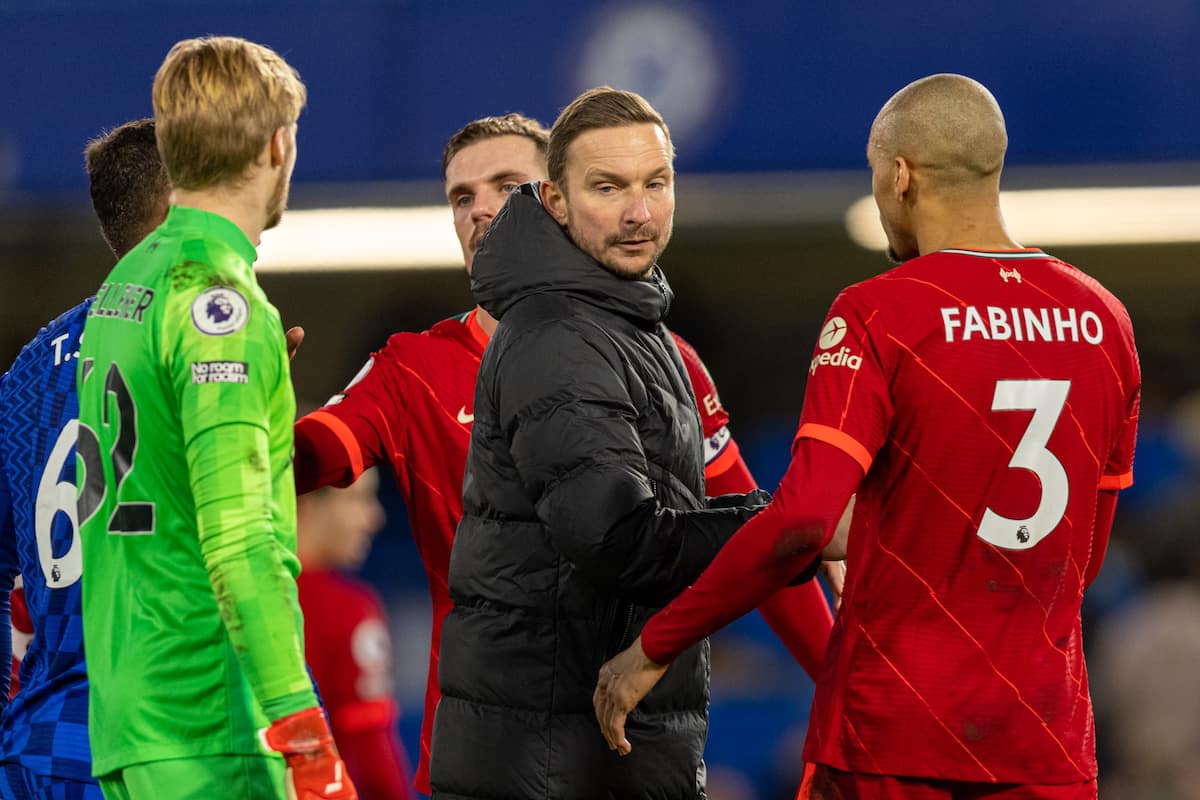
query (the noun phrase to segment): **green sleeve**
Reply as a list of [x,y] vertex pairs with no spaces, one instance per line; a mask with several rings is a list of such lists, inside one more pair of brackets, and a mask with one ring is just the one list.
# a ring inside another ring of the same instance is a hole
[[[318,704],[304,662],[302,639],[303,625],[295,582],[299,567],[295,554],[294,490],[290,469],[294,408],[283,333],[277,313],[251,278],[223,275],[229,282],[192,287],[173,293],[164,325],[164,353],[178,402],[191,488],[195,503],[200,548],[226,629],[254,696],[271,720]],[[286,427],[286,442],[279,438]],[[220,309],[209,307],[217,299]]]
[[267,467],[268,441],[263,429],[245,424],[227,424],[208,428],[187,445],[187,458],[197,514],[200,546],[222,617],[236,653],[255,696],[271,721],[317,704],[311,681],[305,669],[300,632],[302,625],[294,575],[284,566],[288,555],[272,532],[268,509],[271,483]]

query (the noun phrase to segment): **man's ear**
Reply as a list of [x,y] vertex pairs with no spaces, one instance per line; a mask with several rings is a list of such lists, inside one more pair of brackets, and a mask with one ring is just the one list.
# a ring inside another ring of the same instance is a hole
[[556,182],[547,180],[540,183],[541,202],[553,218],[561,225],[567,225],[567,207],[565,194]]
[[279,167],[286,163],[289,144],[288,127],[283,126],[276,129],[273,133],[268,144],[270,159],[270,165],[273,167]]
[[909,198],[909,194],[915,187],[913,184],[912,165],[902,156],[897,156],[895,160],[895,178],[893,190],[896,199],[902,203]]

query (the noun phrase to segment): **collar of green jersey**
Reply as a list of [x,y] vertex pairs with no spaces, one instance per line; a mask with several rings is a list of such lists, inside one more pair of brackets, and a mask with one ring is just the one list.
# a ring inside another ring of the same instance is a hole
[[223,216],[196,208],[172,205],[169,209],[165,224],[169,228],[195,230],[200,232],[207,238],[215,238],[227,244],[250,265],[257,259],[257,252],[255,247],[235,223]]

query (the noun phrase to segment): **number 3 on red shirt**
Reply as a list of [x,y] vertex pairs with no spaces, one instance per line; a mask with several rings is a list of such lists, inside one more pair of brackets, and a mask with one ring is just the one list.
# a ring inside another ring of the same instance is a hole
[[1060,460],[1046,447],[1064,407],[1071,383],[1067,380],[1000,380],[996,383],[991,410],[998,411],[1033,410],[1033,415],[1008,464],[1008,468],[1023,468],[1031,471],[1040,479],[1041,491],[1039,503],[1033,515],[1025,519],[1011,519],[994,512],[990,507],[986,509],[977,533],[980,538],[1000,548],[1019,550],[1032,548],[1055,529],[1064,516],[1068,503],[1069,483],[1067,474]]

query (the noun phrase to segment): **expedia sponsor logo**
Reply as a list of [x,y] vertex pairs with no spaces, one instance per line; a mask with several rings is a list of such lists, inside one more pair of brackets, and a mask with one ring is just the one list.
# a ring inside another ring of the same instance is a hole
[[852,354],[850,348],[843,346],[835,352],[823,352],[814,357],[810,364],[810,374],[815,374],[818,367],[826,365],[839,367],[843,366],[853,370],[860,370],[862,363],[861,355]]
[[828,320],[821,332],[819,339],[819,346],[822,350],[826,350],[840,343],[846,334],[848,326],[843,318],[839,316],[834,316]]
[[248,380],[248,366],[247,362],[229,361],[206,361],[191,363],[192,383],[198,385],[214,383],[231,383],[246,384]]
[[824,365],[833,366],[844,366],[854,370],[861,369],[862,355],[854,355],[848,346],[843,346],[830,353],[830,348],[837,346],[845,338],[848,328],[847,324],[841,316],[834,316],[828,320],[821,332],[818,342],[818,347],[823,351],[813,358],[810,365],[810,374],[815,374],[817,368]]

